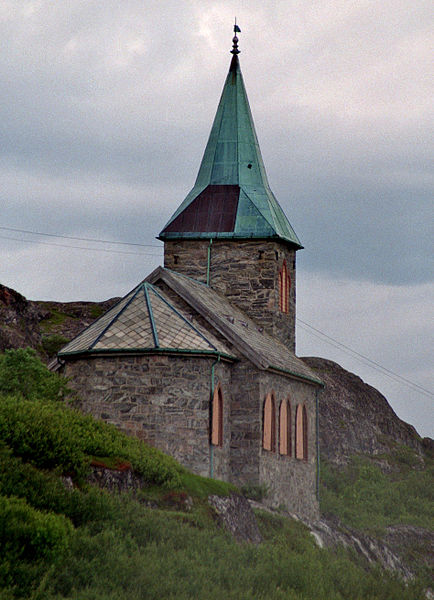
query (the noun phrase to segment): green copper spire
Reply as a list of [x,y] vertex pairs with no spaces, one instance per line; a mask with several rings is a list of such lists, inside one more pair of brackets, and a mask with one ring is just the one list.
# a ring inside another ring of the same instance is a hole
[[233,41],[232,58],[220,101],[194,187],[160,233],[160,239],[208,238],[259,238],[266,239],[279,238],[301,249],[300,242],[270,188],[260,150],[239,63],[238,37],[239,27],[235,24]]

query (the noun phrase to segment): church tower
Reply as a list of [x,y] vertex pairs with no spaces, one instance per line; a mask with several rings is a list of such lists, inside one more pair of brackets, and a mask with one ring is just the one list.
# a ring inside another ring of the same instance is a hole
[[259,328],[283,342],[290,350],[295,351],[295,254],[302,246],[270,188],[258,142],[240,67],[237,35],[239,28],[235,25],[230,67],[194,187],[159,234],[159,239],[164,241],[164,266],[205,283],[225,296],[254,320]]

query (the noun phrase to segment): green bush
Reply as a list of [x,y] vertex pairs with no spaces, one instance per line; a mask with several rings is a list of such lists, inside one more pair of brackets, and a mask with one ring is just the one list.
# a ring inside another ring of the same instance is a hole
[[68,545],[68,540],[72,530],[72,524],[62,515],[56,515],[39,511],[30,506],[26,501],[20,498],[0,496],[0,546],[3,557],[13,561],[19,559],[44,559],[53,560],[64,552]]
[[243,495],[250,499],[260,502],[267,497],[268,493],[268,486],[265,484],[247,484],[241,487],[241,491]]
[[53,334],[51,335],[42,337],[41,346],[43,351],[50,357],[54,357],[59,351],[69,340],[63,336],[59,334]]
[[[322,485],[321,490],[321,509],[323,513],[336,515],[346,524],[355,528],[380,534],[385,527],[396,524],[409,524],[429,528],[433,527],[433,508],[434,492],[432,484],[433,474],[433,465],[428,462],[424,470],[408,468],[412,461],[409,449],[399,449],[399,458],[403,457],[400,471],[393,471],[389,474],[383,473],[380,468],[368,458],[357,456],[353,457],[347,467],[338,469],[322,461],[321,470]],[[391,460],[395,460],[392,455]]]
[[115,427],[104,423],[60,403],[29,400],[10,396],[0,398],[0,438],[12,449],[14,454],[40,468],[52,469],[59,467],[64,474],[69,474],[79,479],[85,477],[92,456],[118,457],[127,460],[147,483],[176,487],[181,485],[180,475],[185,470],[172,458],[132,437],[127,436]]
[[[62,515],[57,515],[39,511],[28,505],[25,500],[13,497],[6,498],[0,495],[0,587],[19,598],[29,597],[31,590],[37,587],[39,583],[49,571],[51,566],[60,561],[67,551],[73,528],[69,520]],[[0,597],[8,598],[7,594]]]
[[47,400],[56,400],[64,398],[69,392],[67,385],[67,380],[54,373],[50,372],[36,354],[35,350],[29,348],[25,349],[7,350],[2,354],[0,354],[0,394],[15,394],[20,395],[27,399],[36,399],[43,398]]
[[8,448],[0,445],[0,496],[14,496],[25,499],[28,504],[39,510],[51,511],[58,514],[63,514],[69,518],[76,527],[91,522],[97,523],[114,518],[117,510],[108,493],[93,486],[87,486],[83,489],[67,489],[62,481],[56,473],[40,470],[29,464],[24,463],[20,458],[14,457]]
[[[146,509],[125,498],[118,520],[95,535],[90,534],[88,528],[81,528],[73,538],[70,553],[47,579],[43,599],[118,600],[136,600],[164,598],[170,600],[253,600],[422,600],[423,596],[418,587],[412,584],[406,585],[388,574],[363,568],[353,562],[346,551],[334,553],[318,548],[308,530],[299,523],[288,519],[273,517],[272,534],[260,545],[236,543],[226,532],[216,529],[211,521],[205,526],[199,528],[176,514]],[[268,531],[270,517],[261,513],[259,518],[262,531]]]

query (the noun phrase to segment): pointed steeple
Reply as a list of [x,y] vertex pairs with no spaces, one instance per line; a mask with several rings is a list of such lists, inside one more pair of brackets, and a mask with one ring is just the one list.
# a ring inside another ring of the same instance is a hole
[[280,239],[298,248],[302,246],[270,188],[260,150],[239,63],[238,37],[239,27],[235,24],[233,41],[232,58],[220,101],[194,187],[160,233],[159,239],[229,238],[238,239]]

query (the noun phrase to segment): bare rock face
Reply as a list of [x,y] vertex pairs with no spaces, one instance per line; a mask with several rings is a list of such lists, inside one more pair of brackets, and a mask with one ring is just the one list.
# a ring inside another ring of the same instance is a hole
[[334,522],[330,519],[323,519],[315,523],[310,525],[311,532],[320,547],[327,547],[331,548],[341,546],[352,549],[363,558],[365,562],[371,565],[379,564],[385,570],[397,572],[404,580],[408,580],[412,578],[413,574],[406,563],[396,550],[396,544],[390,544],[387,539],[382,540],[351,529]]
[[41,319],[47,316],[47,313],[34,306],[23,296],[14,290],[0,284],[0,351],[10,348],[17,348],[29,346],[34,347],[40,343],[39,323]]
[[130,469],[124,470],[118,470],[93,466],[87,480],[88,482],[111,492],[136,492],[143,487],[143,480]]
[[211,495],[208,499],[209,504],[213,507],[216,513],[218,522],[225,528],[228,529],[237,540],[243,542],[260,543],[262,539],[255,516],[247,499],[243,496],[236,494],[232,494],[229,496],[223,496]]
[[413,426],[400,420],[383,395],[356,375],[347,371],[333,361],[315,357],[304,357],[302,360],[317,373],[326,386],[321,393],[319,404],[319,414],[320,446],[321,455],[331,462],[338,465],[346,464],[353,454],[366,454],[374,457],[389,452],[392,445],[405,444],[422,455],[424,443]]
[[76,302],[64,303],[56,302],[30,301],[14,290],[0,284],[0,351],[25,347],[32,347],[44,358],[49,358],[55,354],[60,347],[70,340],[118,301],[116,297],[103,302]]

